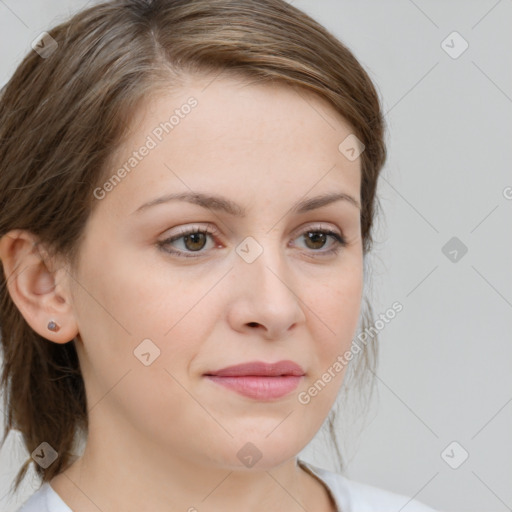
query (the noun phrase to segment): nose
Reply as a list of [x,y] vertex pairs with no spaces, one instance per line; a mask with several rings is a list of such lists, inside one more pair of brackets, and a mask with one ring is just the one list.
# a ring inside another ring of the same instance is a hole
[[265,247],[261,244],[263,251],[254,261],[250,262],[242,257],[235,258],[235,267],[231,273],[232,285],[232,296],[229,302],[228,320],[233,328],[240,332],[250,332],[258,329],[266,339],[280,340],[290,336],[298,325],[305,321],[304,304],[301,297],[306,290],[300,288],[300,283],[289,264],[285,252],[280,248],[271,246],[270,241]]

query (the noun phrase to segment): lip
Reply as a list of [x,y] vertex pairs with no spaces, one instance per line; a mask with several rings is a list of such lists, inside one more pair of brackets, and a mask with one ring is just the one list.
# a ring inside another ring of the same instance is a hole
[[302,376],[306,373],[301,366],[290,360],[284,360],[274,363],[267,363],[259,361],[253,361],[223,368],[223,369],[206,373],[207,376],[231,377],[254,376],[267,377],[286,376]]
[[287,360],[274,363],[267,363],[259,361],[250,362],[228,367],[217,371],[206,373],[205,376],[210,380],[237,393],[256,400],[270,400],[280,398],[287,395],[296,389],[305,374],[304,370],[297,364],[292,361]]

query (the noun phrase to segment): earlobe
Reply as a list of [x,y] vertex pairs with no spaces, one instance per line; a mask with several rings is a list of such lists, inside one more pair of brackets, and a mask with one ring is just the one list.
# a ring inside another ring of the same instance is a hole
[[48,254],[38,242],[37,237],[28,231],[22,230],[11,230],[0,239],[0,256],[6,280],[6,285],[13,301],[31,328],[46,339],[58,343],[66,343],[74,338],[78,334],[78,330],[72,304],[67,271],[65,267],[56,269]]

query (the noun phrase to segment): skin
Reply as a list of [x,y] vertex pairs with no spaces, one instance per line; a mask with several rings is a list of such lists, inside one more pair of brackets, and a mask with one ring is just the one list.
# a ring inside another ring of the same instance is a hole
[[[15,229],[0,241],[0,254],[8,276],[19,268],[8,284],[11,296],[31,327],[55,344],[75,340],[86,387],[90,429],[84,455],[50,484],[74,511],[225,511],[334,511],[324,486],[296,464],[296,456],[318,432],[336,399],[346,368],[306,405],[298,402],[298,394],[308,389],[351,345],[360,312],[363,280],[362,244],[359,209],[348,201],[341,200],[300,215],[289,211],[295,202],[329,192],[344,192],[360,202],[360,158],[350,162],[337,147],[353,130],[330,105],[318,97],[280,85],[249,85],[231,77],[213,80],[193,78],[178,91],[148,99],[134,119],[130,136],[115,155],[112,170],[117,170],[156,127],[193,94],[199,103],[97,206],[88,221],[77,269],[45,257],[44,246],[34,251],[32,234]],[[205,379],[205,372],[252,360],[273,362],[285,359],[296,361],[307,372],[296,390],[283,398],[263,402],[245,397]],[[223,195],[247,210],[245,219],[180,201],[168,202],[133,213],[141,205],[164,194],[192,191]],[[157,244],[184,229],[211,225],[219,234],[186,243],[182,238],[164,247],[200,255],[188,258],[171,255]],[[309,245],[304,234],[319,227],[342,233],[348,244],[336,254],[321,256],[337,244],[330,236]],[[247,263],[235,250],[248,235],[254,238],[264,251],[253,263]],[[160,349],[160,355],[147,367],[132,352],[147,337]],[[252,468],[246,467],[236,454],[249,441],[263,456]],[[62,327],[55,334],[45,327],[51,318]]]

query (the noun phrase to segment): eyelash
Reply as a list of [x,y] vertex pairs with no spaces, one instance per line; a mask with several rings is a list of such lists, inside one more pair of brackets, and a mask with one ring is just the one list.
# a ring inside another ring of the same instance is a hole
[[[186,236],[197,234],[202,234],[214,236],[219,234],[217,230],[212,228],[207,228],[203,229],[199,228],[191,228],[193,229],[186,230],[162,241],[158,242],[158,246],[164,251],[175,256],[190,258],[196,258],[200,256],[203,250],[188,252],[165,249],[165,246]],[[302,232],[299,236],[303,236],[308,233],[320,233],[330,236],[335,242],[334,247],[326,251],[312,251],[322,257],[338,254],[340,250],[346,246],[347,244],[345,237],[334,231],[329,229],[313,227]],[[197,256],[192,254],[197,253]]]

